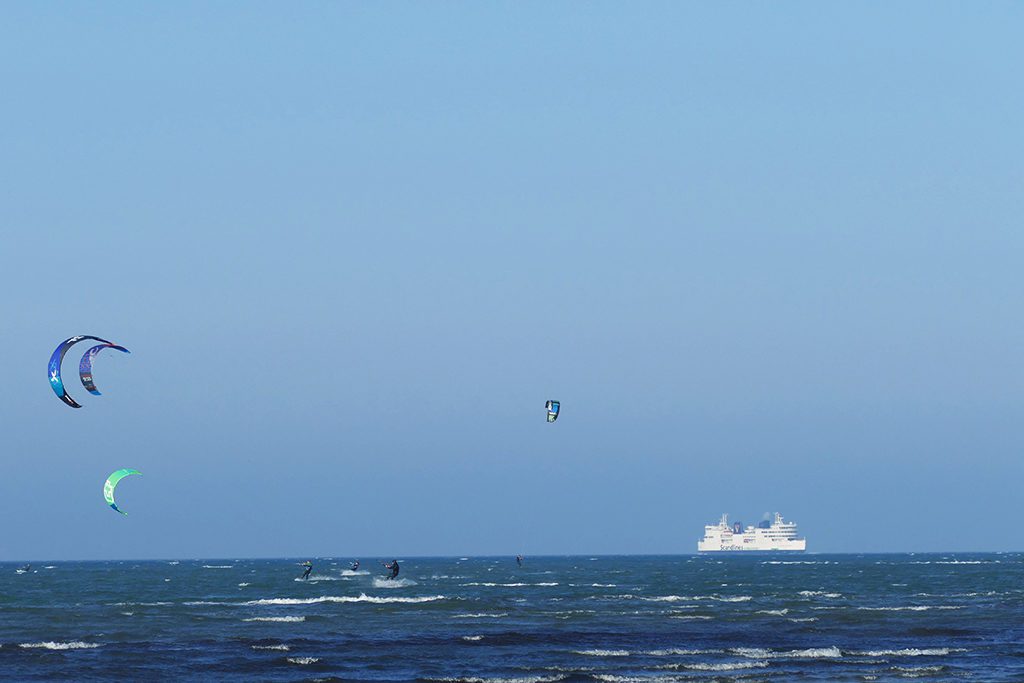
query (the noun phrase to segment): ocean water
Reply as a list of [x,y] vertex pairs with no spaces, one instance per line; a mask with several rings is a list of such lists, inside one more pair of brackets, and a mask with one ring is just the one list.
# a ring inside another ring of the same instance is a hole
[[798,556],[528,557],[520,569],[512,557],[402,559],[399,581],[383,581],[381,563],[360,557],[373,574],[344,572],[350,558],[317,559],[310,581],[299,581],[299,560],[208,560],[40,563],[21,575],[13,563],[0,564],[0,678],[7,680],[163,680],[570,681],[881,681],[929,680],[1024,681],[1024,554],[827,555]]

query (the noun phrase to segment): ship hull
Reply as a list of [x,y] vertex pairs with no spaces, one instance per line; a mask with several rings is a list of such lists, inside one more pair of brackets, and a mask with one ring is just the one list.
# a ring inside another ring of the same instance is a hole
[[806,552],[806,548],[803,547],[799,548],[703,548],[698,548],[698,554],[734,554],[753,555],[757,554],[766,555],[791,554],[798,554]]
[[793,522],[785,522],[780,514],[776,513],[772,522],[765,521],[756,526],[744,526],[739,523],[729,526],[727,515],[723,515],[718,524],[705,526],[704,538],[698,540],[698,553],[798,553],[806,551],[806,539],[798,537],[796,526]]

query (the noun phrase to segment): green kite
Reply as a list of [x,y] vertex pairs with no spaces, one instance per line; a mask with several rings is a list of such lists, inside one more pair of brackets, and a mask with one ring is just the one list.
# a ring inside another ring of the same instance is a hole
[[142,475],[139,471],[132,469],[119,469],[111,474],[106,481],[103,488],[104,497],[108,505],[114,510],[126,516],[127,513],[119,509],[115,502],[114,495],[114,491],[119,481],[123,478],[130,475]]

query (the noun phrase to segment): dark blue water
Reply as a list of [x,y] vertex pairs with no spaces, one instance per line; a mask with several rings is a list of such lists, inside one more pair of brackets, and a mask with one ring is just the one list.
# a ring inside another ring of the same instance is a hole
[[[1024,554],[950,554],[944,555],[812,555],[773,557],[531,557],[519,569],[512,558],[439,558],[403,560],[399,582],[343,571],[349,558],[317,561],[310,581],[299,581],[298,560],[44,563],[21,575],[11,563],[0,565],[0,676],[6,680],[100,679],[311,680],[655,681],[694,680],[933,680],[1024,681]],[[383,572],[378,563],[362,558],[370,571]]]

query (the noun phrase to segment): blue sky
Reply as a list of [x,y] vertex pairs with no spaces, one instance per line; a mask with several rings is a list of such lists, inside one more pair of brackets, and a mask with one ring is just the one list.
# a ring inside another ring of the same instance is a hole
[[[702,528],[724,511],[749,522],[776,508],[802,525],[813,551],[991,550],[1024,549],[1018,490],[1022,469],[1024,178],[1021,6],[1008,3],[323,3],[132,3],[7,5],[0,27],[0,203],[5,371],[1,558],[56,558],[692,552]],[[128,346],[133,355],[102,355],[95,366],[101,399],[76,388],[73,352],[64,367],[83,410],[69,410],[54,397],[43,375],[52,347],[72,334],[97,334]],[[118,489],[124,518],[103,506],[102,481],[121,466],[144,472]],[[547,398],[563,401],[558,424],[543,421]]]

